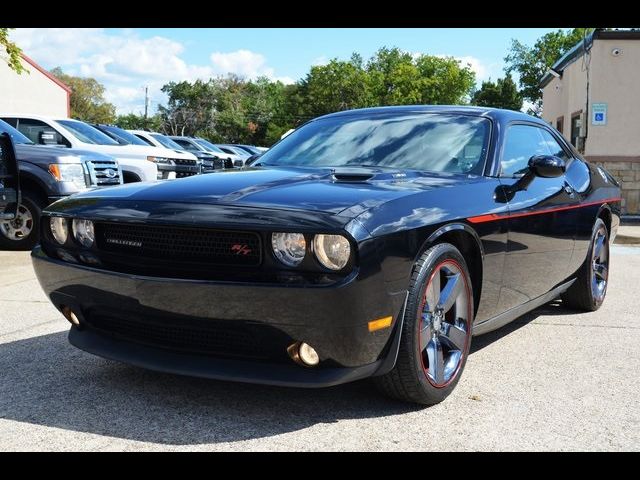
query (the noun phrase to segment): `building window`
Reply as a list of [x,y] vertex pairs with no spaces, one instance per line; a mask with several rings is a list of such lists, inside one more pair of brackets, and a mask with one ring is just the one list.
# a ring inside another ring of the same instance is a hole
[[558,132],[563,133],[564,121],[564,116],[560,116],[562,117],[558,117],[556,121],[556,128]]
[[572,145],[580,152],[582,152],[582,133],[581,135],[582,127],[582,110],[573,113],[571,117],[571,135],[570,140]]

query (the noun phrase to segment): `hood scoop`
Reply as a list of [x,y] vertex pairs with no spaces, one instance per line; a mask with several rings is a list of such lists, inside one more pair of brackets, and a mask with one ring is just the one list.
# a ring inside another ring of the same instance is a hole
[[366,182],[375,176],[377,172],[372,171],[367,169],[359,168],[338,168],[332,169],[331,174],[333,180],[337,182],[350,183],[362,183]]

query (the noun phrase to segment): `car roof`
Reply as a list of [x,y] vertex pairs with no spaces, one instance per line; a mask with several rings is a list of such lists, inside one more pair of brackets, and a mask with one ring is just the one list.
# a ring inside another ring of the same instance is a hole
[[374,107],[341,111],[325,115],[317,118],[329,118],[345,116],[367,116],[381,114],[398,114],[419,113],[470,115],[488,117],[500,121],[506,121],[519,120],[532,122],[546,124],[542,119],[517,111],[496,108],[459,105],[403,105],[401,106],[394,106]]

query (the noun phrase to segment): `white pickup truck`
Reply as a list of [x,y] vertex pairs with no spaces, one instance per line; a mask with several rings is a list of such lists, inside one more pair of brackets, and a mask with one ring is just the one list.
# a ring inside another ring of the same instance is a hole
[[167,161],[167,149],[138,145],[121,145],[95,128],[81,121],[66,118],[58,119],[46,116],[33,114],[20,114],[0,113],[0,118],[21,132],[38,145],[49,145],[75,148],[109,155],[116,158],[122,170],[124,183],[143,181],[156,181],[158,177],[158,164]]

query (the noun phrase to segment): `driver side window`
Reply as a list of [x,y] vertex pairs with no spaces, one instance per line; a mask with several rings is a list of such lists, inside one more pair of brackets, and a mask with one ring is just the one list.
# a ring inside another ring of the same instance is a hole
[[505,177],[511,177],[524,174],[528,168],[528,162],[531,157],[535,155],[549,155],[549,151],[547,147],[546,142],[542,135],[540,128],[528,125],[513,125],[508,128],[505,137],[501,160],[501,169],[500,176]]

